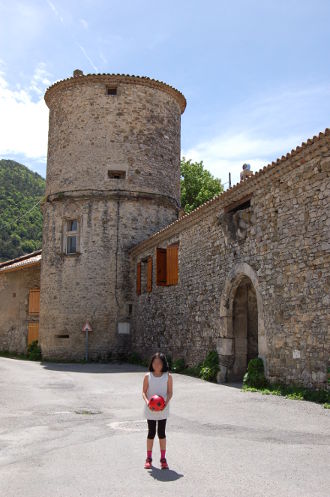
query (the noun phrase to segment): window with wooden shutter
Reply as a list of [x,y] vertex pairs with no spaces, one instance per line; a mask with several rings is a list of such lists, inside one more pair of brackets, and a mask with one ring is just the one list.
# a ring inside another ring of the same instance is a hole
[[34,289],[30,289],[29,294],[29,314],[32,315],[38,315],[40,310],[40,291],[39,287]]
[[138,262],[137,265],[136,282],[136,291],[139,296],[141,293],[141,262]]
[[147,266],[147,291],[150,292],[152,291],[152,257],[150,256],[148,257]]
[[157,280],[156,278],[157,285],[166,285],[167,278],[166,265],[167,258],[166,257],[166,250],[165,248],[161,248],[157,248],[156,256],[157,276]]
[[166,256],[167,262],[166,261],[167,276],[166,274],[167,285],[174,285],[178,283],[178,248],[179,248],[177,244],[169,246],[168,246],[166,250]]

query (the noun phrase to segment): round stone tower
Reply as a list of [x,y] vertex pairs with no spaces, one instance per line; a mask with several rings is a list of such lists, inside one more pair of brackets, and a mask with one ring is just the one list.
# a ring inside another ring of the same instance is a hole
[[[43,205],[43,246],[42,250],[39,340],[44,358],[83,359],[87,349],[89,359],[116,357],[130,349],[130,321],[134,283],[130,281],[130,262],[128,251],[131,247],[179,217],[180,206],[180,138],[181,114],[187,105],[184,96],[171,86],[149,78],[124,75],[98,74],[83,75],[82,71],[76,70],[73,77],[58,82],[46,89],[45,100],[50,110],[49,119],[48,152],[46,183],[46,199]],[[82,327],[87,320],[93,329],[88,334],[88,348]]]

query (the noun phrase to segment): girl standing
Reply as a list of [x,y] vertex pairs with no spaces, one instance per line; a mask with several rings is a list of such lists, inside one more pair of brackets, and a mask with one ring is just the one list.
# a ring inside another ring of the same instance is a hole
[[[144,375],[142,396],[145,401],[144,414],[147,419],[148,426],[147,445],[147,456],[144,467],[147,469],[151,469],[153,443],[156,433],[156,423],[158,422],[157,430],[160,446],[161,456],[160,460],[162,469],[168,469],[168,466],[165,455],[166,451],[166,439],[165,430],[167,418],[169,415],[169,402],[173,394],[173,379],[172,375],[169,371],[168,363],[165,355],[160,352],[156,352],[151,358],[149,366],[149,372]],[[156,394],[162,396],[165,400],[165,407],[160,411],[153,411],[148,407],[149,399]]]

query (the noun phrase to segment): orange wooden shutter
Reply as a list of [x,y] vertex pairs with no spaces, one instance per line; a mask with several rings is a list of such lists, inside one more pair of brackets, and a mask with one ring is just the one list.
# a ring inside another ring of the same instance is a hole
[[37,340],[38,340],[39,332],[39,322],[32,322],[28,323],[28,346],[32,341]]
[[151,255],[148,259],[147,268],[147,291],[150,292],[152,291],[152,258]]
[[137,265],[137,274],[136,287],[136,291],[139,296],[141,293],[141,262],[138,262]]
[[34,315],[39,314],[40,308],[40,289],[30,289],[29,294],[29,313],[30,315]]
[[157,285],[166,285],[166,249],[164,248],[157,248],[156,256],[157,274]]
[[178,245],[167,246],[167,265],[166,263],[167,271],[167,285],[174,285],[178,283]]

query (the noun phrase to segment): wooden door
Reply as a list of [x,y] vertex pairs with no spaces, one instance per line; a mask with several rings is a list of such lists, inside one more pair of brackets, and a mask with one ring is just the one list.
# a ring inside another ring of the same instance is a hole
[[32,341],[37,340],[38,340],[39,334],[39,322],[29,322],[28,325],[28,346]]

